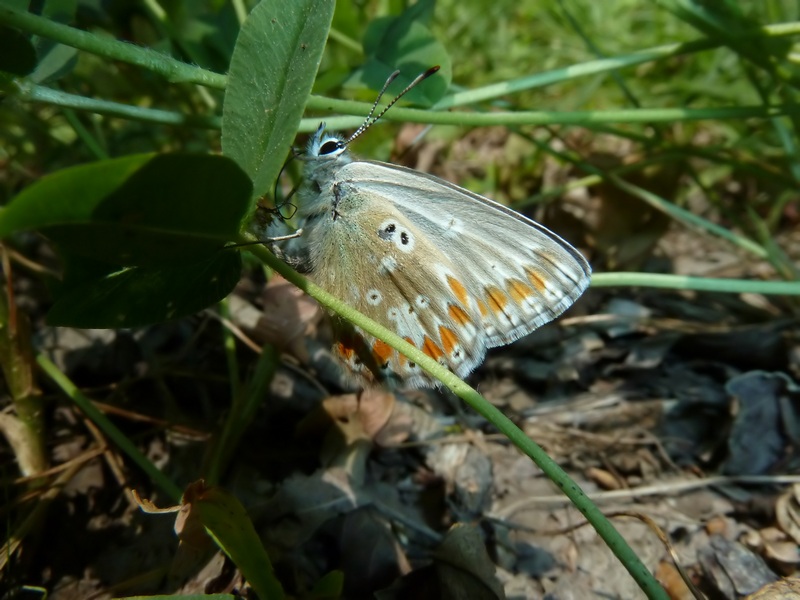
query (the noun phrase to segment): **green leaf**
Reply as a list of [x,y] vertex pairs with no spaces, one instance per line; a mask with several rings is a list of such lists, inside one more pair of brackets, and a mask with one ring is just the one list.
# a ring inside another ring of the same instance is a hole
[[236,38],[240,29],[233,2],[218,2],[216,6],[208,2],[189,2],[179,1],[162,3],[172,27],[171,35],[172,43],[180,48],[182,52],[198,65],[211,70],[222,72],[228,70]]
[[[54,81],[63,77],[71,72],[77,64],[77,58],[78,52],[76,48],[55,42],[45,37],[35,36],[32,40],[36,49],[38,59],[38,63],[35,70],[31,75],[30,79],[37,83],[45,83]],[[42,8],[41,15],[52,21],[64,24],[70,24],[74,22],[78,4],[77,0],[46,0]]]
[[198,495],[189,498],[185,494],[185,501],[190,501],[193,509],[199,515],[200,519],[217,544],[233,561],[256,592],[261,600],[279,599],[284,598],[282,587],[274,574],[270,560],[250,519],[241,503],[233,496],[220,488],[211,486],[198,491]]
[[250,210],[251,189],[249,180],[233,161],[220,156],[175,154],[161,155],[149,154],[97,162],[63,170],[43,178],[23,191],[0,214],[0,238],[22,230],[38,230],[51,238],[64,250],[77,255],[119,266],[151,266],[192,262],[214,253],[228,241],[235,238]]
[[334,600],[339,598],[343,595],[344,579],[343,571],[335,570],[326,574],[315,583],[312,590],[307,596],[308,600]]
[[222,152],[235,160],[252,179],[256,198],[269,192],[279,173],[295,135],[322,56],[334,9],[334,0],[264,0],[256,6],[243,25],[231,61],[224,103],[222,125]]
[[241,256],[238,251],[222,250],[212,256],[191,264],[150,267],[133,267],[100,275],[96,263],[85,263],[79,258],[67,261],[65,280],[56,293],[56,300],[47,316],[49,325],[94,328],[138,327],[191,315],[217,302],[229,294],[241,277]]
[[32,44],[27,36],[16,30],[4,26],[0,26],[0,71],[21,77],[29,74],[36,66],[36,53]]
[[446,93],[452,79],[452,64],[444,45],[439,42],[425,24],[433,10],[433,1],[423,0],[405,10],[401,15],[394,17],[384,17],[373,20],[366,31],[363,44],[367,59],[362,69],[354,77],[373,89],[380,90],[390,74],[396,70],[402,71],[388,91],[389,95],[397,94],[418,75],[434,65],[440,65],[439,73],[408,93],[407,99],[425,106],[431,106]]
[[792,40],[772,37],[765,34],[755,12],[750,9],[751,14],[745,14],[743,7],[747,4],[728,0],[710,2],[694,0],[658,0],[663,6],[710,38],[717,39],[745,58],[768,72],[781,75],[783,79],[790,81],[796,86],[800,85],[800,70],[788,58],[793,47]]

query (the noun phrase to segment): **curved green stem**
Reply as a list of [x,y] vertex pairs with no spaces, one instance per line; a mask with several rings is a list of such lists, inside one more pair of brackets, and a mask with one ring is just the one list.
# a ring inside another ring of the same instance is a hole
[[[754,118],[769,118],[786,115],[800,115],[800,104],[783,104],[770,106],[755,105],[751,106],[696,108],[663,108],[578,111],[563,112],[559,111],[502,111],[487,113],[459,112],[435,112],[428,110],[405,108],[394,108],[381,119],[387,120],[442,125],[472,126],[517,125],[584,125],[614,123],[644,123],[707,120],[724,120]],[[348,114],[367,114],[370,107],[369,103],[331,99],[312,96],[306,107]],[[325,119],[327,124],[334,119]]]
[[[482,113],[438,113],[427,110],[396,108],[385,116],[385,120],[405,121],[432,124],[471,126],[510,125],[548,125],[571,124],[585,125],[615,121],[631,123],[644,122],[671,122],[687,120],[714,119],[765,118],[787,114],[800,114],[800,105],[779,105],[770,107],[761,106],[699,109],[625,109],[621,110],[561,112],[551,111],[529,111]],[[219,116],[195,116],[156,109],[138,107],[71,94],[22,80],[16,82],[19,98],[112,116],[169,125],[190,126],[208,129],[219,129],[221,122]],[[360,125],[363,119],[357,116],[336,116],[328,118],[306,118],[301,121],[299,132],[313,132],[319,125],[320,120],[324,120],[329,130],[351,128]],[[356,114],[369,111],[370,104],[350,101],[329,100],[329,108]]]
[[659,274],[636,272],[593,273],[591,287],[643,287],[684,290],[731,293],[755,293],[767,295],[800,295],[800,281],[761,281],[730,279],[720,279],[664,274]]
[[[250,251],[289,281],[314,298],[323,306],[384,341],[428,372],[490,422],[524,453],[532,459],[542,470],[564,493],[587,519],[640,586],[650,598],[667,599],[663,589],[614,527],[585,494],[548,455],[507,417],[472,388],[444,367],[395,334],[331,295],[290,268],[261,246],[253,246]],[[251,243],[255,240],[249,236],[242,236],[241,243]]]
[[69,46],[111,59],[118,60],[139,66],[161,75],[171,82],[188,82],[224,90],[228,80],[226,76],[181,62],[151,49],[97,35],[58,23],[43,17],[2,5],[0,9],[0,23],[62,43]]
[[67,108],[122,118],[160,124],[215,129],[220,129],[220,117],[214,116],[196,116],[156,109],[139,107],[115,102],[96,99],[69,93],[39,85],[25,80],[20,80],[15,82],[18,97],[26,101],[40,102]]
[[[533,75],[455,93],[444,98],[434,106],[434,110],[443,110],[490,100],[511,94],[587,76],[594,75],[676,56],[690,54],[712,49],[722,46],[723,42],[717,39],[704,38],[688,42],[662,45],[623,55],[598,59]],[[800,22],[769,25],[760,29],[759,34],[769,37],[780,37],[800,34]]]

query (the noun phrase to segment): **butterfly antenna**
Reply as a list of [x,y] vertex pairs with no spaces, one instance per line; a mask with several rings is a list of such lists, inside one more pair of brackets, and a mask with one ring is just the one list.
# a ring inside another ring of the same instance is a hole
[[400,70],[395,70],[387,79],[377,96],[368,114],[362,124],[347,141],[348,143],[360,135],[371,125],[370,120],[376,109],[383,95],[391,84],[400,74]]
[[381,98],[389,86],[397,77],[401,72],[398,70],[392,73],[389,77],[378,95],[362,125],[346,140],[345,144],[349,144],[363,133],[376,122],[395,104],[408,92],[420,83],[437,72],[441,67],[437,65],[432,67],[420,74],[405,88],[385,107],[373,118],[373,115]]

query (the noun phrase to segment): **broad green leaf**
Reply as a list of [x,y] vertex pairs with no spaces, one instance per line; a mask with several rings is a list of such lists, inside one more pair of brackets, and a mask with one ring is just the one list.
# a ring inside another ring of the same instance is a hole
[[224,103],[222,125],[222,148],[225,155],[235,160],[252,179],[254,197],[270,193],[295,135],[319,65],[333,14],[334,0],[264,0],[256,6],[243,25],[231,61]]
[[154,267],[133,267],[100,276],[96,273],[92,276],[91,266],[67,264],[67,275],[47,316],[48,324],[84,328],[105,328],[138,327],[191,315],[217,302],[229,294],[241,277],[241,254],[233,250],[221,250],[214,255],[194,263],[179,265],[165,265]]
[[371,22],[364,37],[364,51],[367,59],[362,70],[357,73],[356,78],[373,89],[380,89],[390,74],[396,70],[400,70],[400,74],[389,89],[389,96],[400,92],[418,75],[434,65],[439,65],[440,69],[436,76],[430,78],[410,92],[407,97],[411,101],[430,107],[446,93],[452,77],[452,67],[450,58],[443,44],[439,42],[425,24],[430,17],[433,3],[427,0],[411,6],[398,16],[377,18]]
[[270,560],[251,521],[242,505],[235,497],[218,487],[211,486],[198,489],[196,494],[185,494],[184,501],[189,503],[217,544],[233,561],[256,592],[261,600],[279,599],[284,598],[282,587],[274,574]]
[[32,44],[27,36],[16,30],[4,26],[0,26],[0,72],[3,72],[20,77],[28,75],[36,66],[36,53]]
[[249,180],[233,161],[221,156],[169,154],[165,155],[136,155],[70,168],[48,175],[23,191],[0,214],[0,238],[24,230],[38,230],[52,238],[64,251],[120,266],[153,266],[197,261],[201,256],[213,254],[228,241],[235,238],[249,213],[251,189]]

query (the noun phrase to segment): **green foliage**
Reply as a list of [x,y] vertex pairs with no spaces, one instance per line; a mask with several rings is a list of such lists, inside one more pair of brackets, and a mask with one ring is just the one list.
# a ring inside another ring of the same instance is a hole
[[256,197],[270,192],[293,140],[317,71],[333,13],[333,1],[300,0],[295,2],[266,1],[258,4],[244,24],[231,60],[223,111],[222,132],[222,147],[224,154],[236,160],[252,180]]
[[54,287],[56,302],[49,317],[53,324],[87,327],[132,327],[189,315],[225,297],[239,279],[240,259],[238,252],[221,250],[227,241],[236,237],[250,211],[251,182],[230,159],[205,155],[166,154],[162,155],[135,155],[61,170],[43,178],[23,191],[0,214],[0,236],[5,237],[21,231],[38,230],[54,241],[65,258],[65,276],[62,284]]
[[21,32],[2,26],[0,30],[0,71],[2,79],[9,79],[14,76],[26,76],[36,67],[36,52],[29,40]]
[[389,95],[398,93],[408,86],[412,79],[435,64],[440,66],[438,76],[430,80],[427,85],[414,88],[407,96],[408,100],[430,107],[444,95],[451,82],[452,68],[449,54],[442,43],[433,35],[428,26],[433,14],[434,5],[433,0],[424,0],[411,6],[398,16],[376,18],[368,26],[363,37],[363,46],[366,57],[365,65],[355,73],[355,77],[372,89],[381,89],[388,76],[398,69],[400,74],[387,91]]
[[218,545],[234,562],[256,592],[261,600],[277,600],[284,597],[282,586],[275,576],[268,556],[244,507],[235,497],[217,487],[206,487],[201,485],[195,494],[191,491],[184,497],[191,505],[191,509]]

